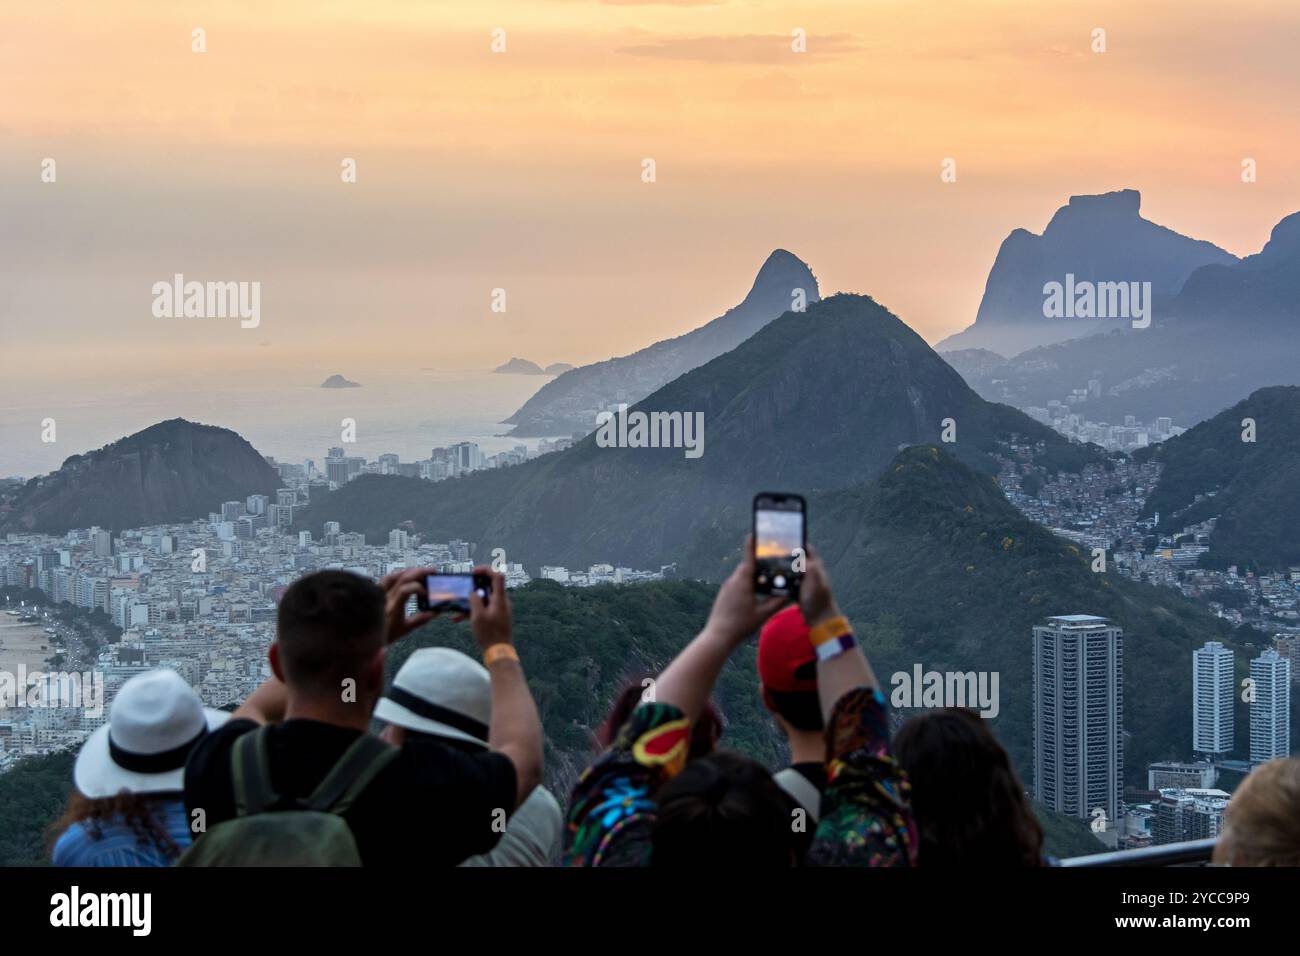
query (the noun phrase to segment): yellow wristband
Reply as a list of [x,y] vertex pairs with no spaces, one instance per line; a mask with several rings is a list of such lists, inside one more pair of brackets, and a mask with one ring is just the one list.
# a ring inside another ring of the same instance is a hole
[[843,615],[834,617],[811,628],[809,636],[812,646],[817,647],[845,635],[852,634],[848,618]]
[[484,652],[483,658],[485,665],[490,665],[498,660],[505,659],[517,661],[519,660],[518,654],[513,646],[507,643],[497,643],[489,646]]

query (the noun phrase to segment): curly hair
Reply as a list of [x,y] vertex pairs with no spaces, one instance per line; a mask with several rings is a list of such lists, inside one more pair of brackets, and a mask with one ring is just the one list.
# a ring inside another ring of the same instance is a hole
[[104,827],[111,823],[122,822],[131,829],[142,847],[154,846],[168,861],[178,858],[182,850],[168,832],[160,807],[172,794],[135,794],[124,790],[113,797],[89,798],[74,790],[63,815],[50,826],[48,840],[51,849],[61,835],[75,823],[83,823],[92,839],[101,839]]

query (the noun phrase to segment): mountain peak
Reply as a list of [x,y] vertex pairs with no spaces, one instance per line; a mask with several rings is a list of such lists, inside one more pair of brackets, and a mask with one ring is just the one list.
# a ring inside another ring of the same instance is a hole
[[1225,265],[1237,262],[1236,257],[1212,244],[1182,235],[1140,216],[1141,194],[1133,188],[1099,194],[1070,196],[1067,204],[1058,208],[1040,236],[1017,229],[1003,242],[988,278],[974,325],[940,343],[940,349],[987,348],[1012,357],[1028,349],[1104,330],[1103,324],[1044,316],[1044,290],[1046,282],[1063,282],[1069,274],[1085,282],[1148,281],[1154,295],[1176,295],[1194,271],[1205,265]]
[[1092,194],[1074,195],[1069,198],[1068,207],[1083,211],[1101,211],[1136,215],[1140,212],[1141,200],[1140,191],[1133,189],[1123,189],[1100,194]]
[[1294,258],[1300,254],[1300,211],[1283,218],[1273,229],[1269,240],[1259,254],[1269,260],[1280,258]]
[[1095,225],[1100,228],[1140,218],[1141,194],[1135,189],[1124,189],[1100,194],[1071,195],[1067,204],[1056,211],[1044,232],[1044,237],[1056,232],[1086,228]]
[[192,421],[181,417],[177,417],[155,423],[105,446],[98,450],[84,453],[87,456],[112,449],[129,450],[205,434],[227,433],[239,437],[233,432],[221,427]]
[[759,272],[759,278],[766,271],[779,268],[798,268],[807,271],[809,268],[806,263],[794,254],[783,248],[777,248],[770,253]]
[[1010,506],[995,480],[989,474],[976,472],[948,451],[934,444],[923,444],[905,448],[898,453],[879,476],[878,485],[883,500],[888,505],[883,509],[888,521],[914,525],[922,515],[961,511],[992,515],[1005,514]]
[[792,290],[798,288],[803,289],[807,300],[811,302],[820,299],[817,281],[806,262],[785,249],[777,248],[769,255],[757,274],[746,301],[762,296],[775,294],[789,300]]
[[685,334],[657,342],[631,354],[572,369],[544,386],[505,422],[514,426],[511,436],[547,436],[591,431],[595,410],[612,408],[617,403],[634,404],[679,376],[737,347],[769,322],[795,308],[821,301],[817,283],[807,264],[785,249],[777,248],[767,256],[744,300],[724,314]]
[[176,418],[154,424],[96,450],[69,457],[59,470],[33,480],[0,503],[0,524],[10,531],[58,534],[68,530],[96,525],[110,529],[135,528],[164,523],[176,523],[202,518],[223,501],[238,500],[254,493],[273,494],[280,483],[279,474],[245,439],[228,429]]

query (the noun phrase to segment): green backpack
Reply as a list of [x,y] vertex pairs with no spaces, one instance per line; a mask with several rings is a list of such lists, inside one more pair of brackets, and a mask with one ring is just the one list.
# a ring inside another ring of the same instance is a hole
[[[202,834],[178,859],[177,866],[361,866],[360,854],[350,828],[341,816],[374,778],[400,751],[367,733],[353,742],[307,799],[282,798],[272,790],[267,748],[269,724],[239,737],[231,748],[231,766],[236,815]],[[280,803],[285,809],[271,809]]]

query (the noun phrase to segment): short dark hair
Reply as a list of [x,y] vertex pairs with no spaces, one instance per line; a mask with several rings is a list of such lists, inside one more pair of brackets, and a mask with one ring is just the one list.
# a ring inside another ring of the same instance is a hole
[[722,750],[688,762],[682,771],[658,791],[658,817],[652,836],[651,865],[667,867],[793,867],[797,856],[791,802],[764,767],[752,759]]
[[918,865],[924,867],[975,867],[1042,866],[1043,831],[1008,756],[982,718],[967,708],[949,708],[924,712],[907,720],[894,739],[894,752],[911,781],[912,806],[919,832]]
[[824,722],[819,694],[817,691],[775,691],[765,687],[770,708],[798,731],[821,732],[824,728]]
[[385,594],[375,582],[355,574],[339,570],[325,570],[306,575],[295,582],[286,590],[280,602],[277,617],[277,639],[285,681],[289,686],[310,693],[337,693],[343,679],[356,677],[370,658],[384,643]]

